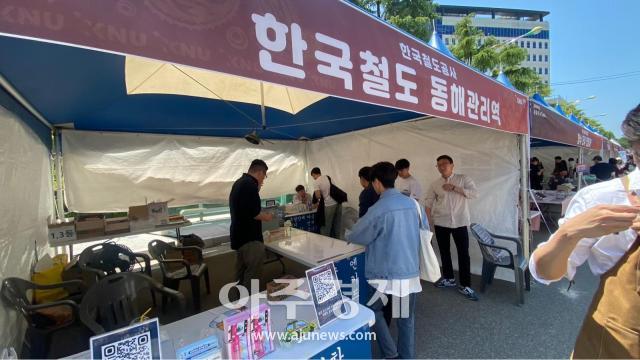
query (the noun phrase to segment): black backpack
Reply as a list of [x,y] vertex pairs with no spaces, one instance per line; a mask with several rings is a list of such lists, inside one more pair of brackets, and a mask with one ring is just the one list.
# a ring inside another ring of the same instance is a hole
[[339,204],[341,204],[348,201],[348,198],[347,193],[333,184],[331,179],[328,175],[327,178],[329,179],[330,185],[330,196]]

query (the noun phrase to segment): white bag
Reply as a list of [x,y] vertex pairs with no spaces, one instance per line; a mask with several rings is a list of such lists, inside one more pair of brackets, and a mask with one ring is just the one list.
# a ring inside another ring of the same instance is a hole
[[416,206],[420,221],[420,225],[419,229],[420,233],[420,279],[430,282],[435,282],[441,278],[440,266],[436,255],[431,244],[432,233],[428,228],[424,229],[422,225],[423,220],[420,205],[416,200]]

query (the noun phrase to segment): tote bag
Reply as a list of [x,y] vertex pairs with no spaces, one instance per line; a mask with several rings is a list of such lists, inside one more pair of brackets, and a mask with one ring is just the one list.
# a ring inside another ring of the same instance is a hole
[[430,282],[434,282],[441,278],[441,272],[437,257],[431,244],[432,232],[427,228],[423,230],[422,224],[423,220],[420,205],[416,200],[415,202],[420,221],[419,229],[420,233],[420,279]]

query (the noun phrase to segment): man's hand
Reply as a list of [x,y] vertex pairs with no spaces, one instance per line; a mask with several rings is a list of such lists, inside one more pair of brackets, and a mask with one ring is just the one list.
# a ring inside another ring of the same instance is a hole
[[626,230],[632,228],[637,231],[640,231],[640,207],[623,205],[598,205],[566,221],[561,227],[562,232],[571,238],[577,240],[585,238],[595,238]]
[[455,185],[447,183],[442,185],[443,190],[450,192],[450,191],[454,191],[455,187]]
[[271,221],[272,220],[274,216],[272,213],[268,212],[262,212],[253,219],[265,222]]
[[550,280],[559,279],[567,272],[568,259],[580,240],[586,238],[596,238],[629,229],[640,230],[640,221],[638,217],[640,213],[640,206],[614,205],[598,205],[587,210],[564,222],[557,231],[550,239],[546,245],[536,249],[532,255],[535,259],[536,269],[541,278]]

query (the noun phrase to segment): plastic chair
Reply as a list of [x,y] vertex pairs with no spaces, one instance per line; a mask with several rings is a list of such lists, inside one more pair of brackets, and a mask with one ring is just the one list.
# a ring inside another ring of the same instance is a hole
[[121,272],[131,271],[137,263],[141,266],[140,272],[151,276],[151,270],[150,257],[142,253],[136,253],[121,245],[110,243],[104,243],[91,246],[83,250],[79,257],[78,263],[81,269],[89,271],[95,274],[99,280],[105,276]]
[[[63,332],[77,324],[79,309],[77,302],[81,296],[81,293],[74,297],[56,301],[42,304],[33,304],[28,293],[37,290],[49,290],[62,288],[67,290],[83,288],[83,283],[79,280],[74,280],[48,285],[39,285],[21,278],[11,277],[3,280],[1,292],[4,303],[20,312],[27,322],[28,326],[21,357],[26,358],[47,358],[49,354],[51,339],[56,332]],[[68,316],[68,320],[60,322],[55,319],[52,311],[58,315],[63,314],[63,318]],[[60,356],[71,355],[78,351],[70,350],[69,354],[56,354]]]
[[[516,304],[524,304],[524,289],[530,291],[530,274],[528,270],[528,262],[524,256],[520,239],[513,237],[493,234],[486,230],[483,226],[473,223],[470,228],[472,233],[476,238],[480,247],[483,257],[481,292],[484,292],[486,285],[492,283],[497,267],[502,267],[514,270],[516,290]],[[515,254],[507,248],[496,245],[495,239],[503,240],[515,243],[517,248],[517,253]]]
[[100,334],[130,325],[132,321],[142,315],[146,309],[138,306],[140,294],[147,290],[159,293],[164,296],[169,296],[178,301],[183,316],[185,312],[185,303],[184,296],[179,292],[165,287],[147,275],[139,273],[123,272],[106,276],[87,290],[79,309],[79,315],[82,322],[95,334]]
[[[195,309],[198,313],[201,307],[200,294],[200,278],[204,276],[205,283],[207,294],[211,294],[208,267],[203,261],[202,249],[196,246],[175,246],[159,240],[153,240],[148,245],[148,250],[152,257],[159,263],[163,276],[163,285],[175,290],[179,289],[180,280],[189,280],[191,284],[192,294]],[[166,299],[163,297],[163,309],[166,309]],[[192,260],[188,262],[185,258]]]

